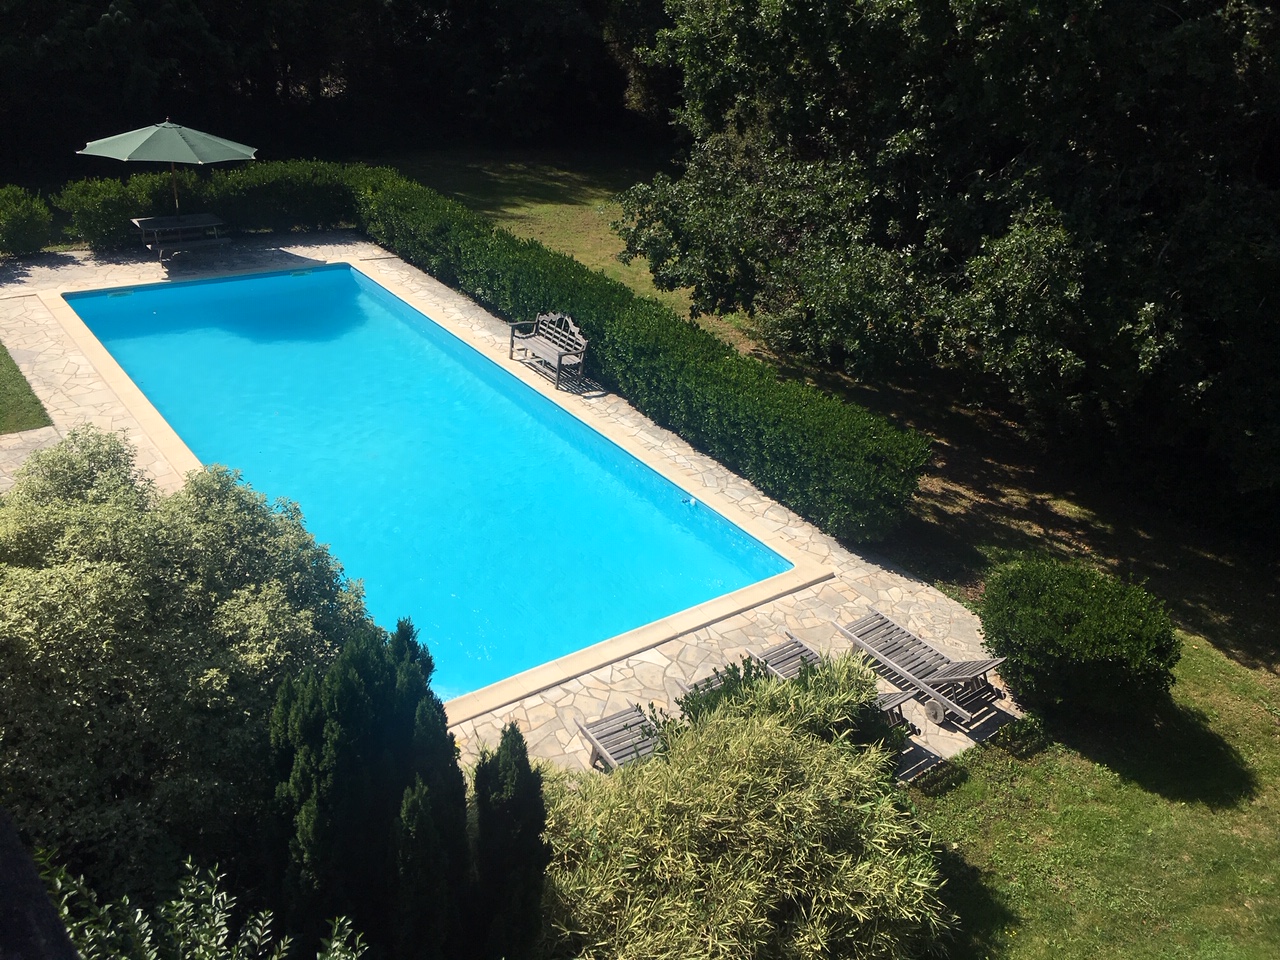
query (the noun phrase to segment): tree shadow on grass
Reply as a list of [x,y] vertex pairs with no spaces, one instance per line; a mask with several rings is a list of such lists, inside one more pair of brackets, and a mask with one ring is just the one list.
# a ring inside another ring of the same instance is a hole
[[1212,729],[1205,713],[1167,698],[1147,715],[1099,722],[1091,718],[1052,718],[1045,726],[1053,738],[1134,783],[1169,800],[1204,804],[1212,809],[1229,809],[1254,796],[1258,788],[1257,776],[1237,749]]
[[938,852],[938,867],[946,882],[941,892],[942,901],[958,917],[958,922],[943,944],[951,960],[972,960],[1003,956],[1006,952],[1005,931],[1019,922],[1020,918],[999,893],[986,882],[980,869],[967,861],[958,850],[945,847]]

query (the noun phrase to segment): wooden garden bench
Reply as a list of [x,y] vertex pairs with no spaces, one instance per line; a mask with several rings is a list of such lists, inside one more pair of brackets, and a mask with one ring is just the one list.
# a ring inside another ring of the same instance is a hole
[[581,377],[588,341],[570,317],[562,313],[546,313],[538,316],[535,321],[521,321],[511,324],[509,358],[516,359],[517,350],[523,351],[521,359],[529,360],[554,372],[555,385],[558,390],[564,370],[575,368]]

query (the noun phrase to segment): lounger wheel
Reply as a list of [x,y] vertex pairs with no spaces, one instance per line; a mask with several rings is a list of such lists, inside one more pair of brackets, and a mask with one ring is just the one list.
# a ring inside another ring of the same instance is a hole
[[926,714],[930,721],[937,725],[941,725],[945,718],[945,707],[939,700],[931,698],[924,704]]

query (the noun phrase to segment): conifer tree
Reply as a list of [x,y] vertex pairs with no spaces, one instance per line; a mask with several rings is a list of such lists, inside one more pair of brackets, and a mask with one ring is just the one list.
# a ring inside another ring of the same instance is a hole
[[547,817],[540,772],[530,766],[525,740],[514,723],[509,723],[503,730],[497,753],[484,752],[475,770],[475,790],[477,817],[476,862],[479,888],[477,898],[480,915],[488,929],[484,941],[486,958],[512,960],[530,955],[542,923],[541,906],[545,870],[550,858],[550,848],[543,838]]
[[324,916],[348,915],[369,935],[371,945],[390,956],[447,956],[455,933],[448,927],[458,915],[466,879],[465,786],[441,702],[428,685],[434,666],[429,654],[418,644],[412,622],[402,619],[392,635],[375,629],[349,642],[327,672],[313,671],[283,689],[273,716],[272,742],[288,775],[276,791],[290,846],[282,884],[290,929],[307,938],[319,934]]

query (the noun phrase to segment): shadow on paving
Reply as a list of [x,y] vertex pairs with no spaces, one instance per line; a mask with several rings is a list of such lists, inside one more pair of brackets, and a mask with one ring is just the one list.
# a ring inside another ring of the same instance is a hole
[[[907,741],[899,757],[896,773],[899,781],[908,782],[930,796],[938,796],[963,783],[968,775],[964,769],[956,766],[914,736]],[[971,723],[961,725],[949,717],[940,728],[944,731],[958,733],[978,744],[994,739],[1005,739],[1003,732],[1011,726],[1018,727],[1017,717],[1000,706],[1001,698],[992,698],[979,705]]]
[[6,285],[19,283],[31,275],[31,267],[37,265],[43,268],[52,269],[77,262],[74,257],[64,253],[52,252],[0,259],[0,296]]
[[1169,699],[1160,705],[1151,716],[1107,721],[1070,721],[1059,718],[1046,724],[1047,732],[1054,739],[1139,786],[1172,801],[1202,803],[1213,809],[1231,808],[1254,796],[1258,788],[1257,777],[1242,755],[1210,727],[1207,715],[1196,709]]

